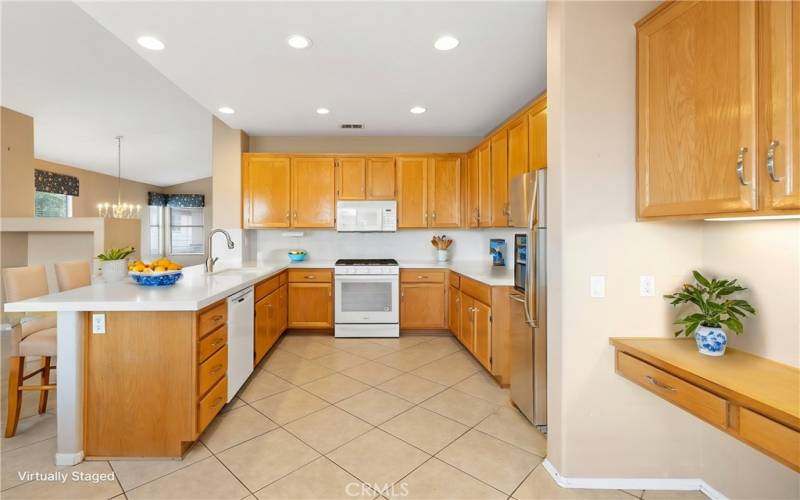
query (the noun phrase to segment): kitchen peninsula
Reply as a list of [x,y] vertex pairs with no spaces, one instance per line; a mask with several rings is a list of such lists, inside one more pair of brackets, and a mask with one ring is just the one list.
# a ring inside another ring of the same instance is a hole
[[[107,284],[102,283],[5,305],[7,312],[57,312],[58,318],[57,465],[73,465],[85,458],[154,457],[180,458],[233,395],[228,393],[227,378],[232,369],[252,371],[253,365],[234,367],[228,365],[228,319],[226,298],[255,285],[256,302],[286,284],[291,268],[331,268],[333,263],[312,261],[297,264],[263,263],[253,267],[223,269],[206,274],[200,266],[185,268],[183,280],[169,288],[144,288],[129,280]],[[484,283],[487,288],[500,290],[513,284],[512,270],[504,268],[494,268],[487,262],[472,262],[437,264],[430,262],[402,262],[401,267],[437,268],[453,276],[463,276]],[[256,358],[256,363],[287,327],[284,323]],[[259,346],[258,306],[256,312],[256,352]]]

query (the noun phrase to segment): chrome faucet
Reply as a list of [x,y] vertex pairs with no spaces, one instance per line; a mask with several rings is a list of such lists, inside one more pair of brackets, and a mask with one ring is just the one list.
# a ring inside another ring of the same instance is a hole
[[228,249],[234,249],[234,244],[229,233],[223,229],[214,229],[208,234],[205,252],[205,268],[207,273],[213,273],[214,265],[219,258],[212,258],[212,238],[215,233],[222,233],[226,237]]

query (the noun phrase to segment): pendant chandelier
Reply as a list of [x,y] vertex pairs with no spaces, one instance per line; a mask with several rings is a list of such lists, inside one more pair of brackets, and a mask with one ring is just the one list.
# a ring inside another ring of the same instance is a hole
[[121,201],[121,144],[122,136],[116,136],[118,147],[118,193],[117,202],[113,204],[108,202],[97,204],[99,217],[123,219],[130,219],[139,218],[141,210],[141,205],[137,204],[136,205]]

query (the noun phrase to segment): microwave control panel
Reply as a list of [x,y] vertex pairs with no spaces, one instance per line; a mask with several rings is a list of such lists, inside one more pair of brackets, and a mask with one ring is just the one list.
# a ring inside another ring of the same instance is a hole
[[388,231],[394,231],[397,229],[396,210],[389,208],[383,209],[382,218],[382,224],[383,230]]

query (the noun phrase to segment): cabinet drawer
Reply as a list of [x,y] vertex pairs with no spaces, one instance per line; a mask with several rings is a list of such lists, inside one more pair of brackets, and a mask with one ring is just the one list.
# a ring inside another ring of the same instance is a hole
[[202,432],[219,412],[224,405],[227,399],[227,377],[223,376],[213,387],[210,392],[198,402],[197,409],[197,429],[199,435]]
[[288,271],[288,281],[293,283],[312,282],[332,282],[332,273],[330,269],[292,269]]
[[197,359],[198,364],[200,364],[219,349],[227,343],[227,326],[224,325],[203,338],[198,342]]
[[618,373],[650,391],[697,416],[710,423],[720,428],[725,428],[727,421],[727,404],[725,400],[715,395],[622,352],[617,352],[617,369]]
[[228,350],[226,345],[211,356],[198,367],[198,396],[205,394],[218,380],[226,375],[228,358]]
[[227,303],[223,300],[200,313],[198,317],[198,338],[201,338],[210,333],[218,327],[226,323],[227,321]]
[[460,287],[462,292],[467,294],[479,301],[485,303],[483,304],[491,305],[491,287],[479,282],[463,276]]
[[255,301],[262,299],[275,290],[280,286],[280,276],[276,276],[258,283],[255,287]]
[[792,465],[797,470],[800,466],[800,433],[792,429],[745,408],[741,408],[739,415],[739,435],[746,441],[776,457]]
[[288,272],[284,271],[279,276],[279,283],[281,286],[287,284],[288,282]]
[[400,274],[401,281],[407,283],[445,283],[445,271],[441,270],[419,269],[401,269]]
[[454,272],[450,272],[449,275],[449,284],[457,289],[461,288],[460,287],[460,275]]

